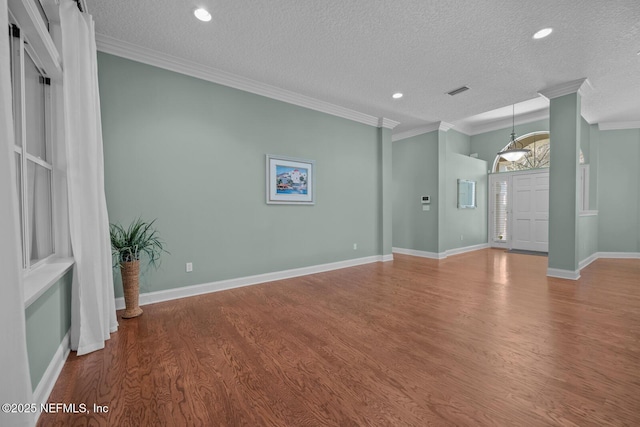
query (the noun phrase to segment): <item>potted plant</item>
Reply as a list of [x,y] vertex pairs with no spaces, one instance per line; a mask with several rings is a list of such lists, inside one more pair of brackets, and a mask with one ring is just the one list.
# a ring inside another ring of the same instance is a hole
[[149,265],[158,268],[161,252],[167,252],[164,248],[164,242],[159,238],[157,230],[152,227],[155,221],[147,222],[138,217],[126,230],[121,224],[110,224],[110,236],[114,266],[120,266],[126,308],[122,316],[124,318],[133,318],[142,314],[142,310],[139,306],[139,284],[140,258],[143,253]]

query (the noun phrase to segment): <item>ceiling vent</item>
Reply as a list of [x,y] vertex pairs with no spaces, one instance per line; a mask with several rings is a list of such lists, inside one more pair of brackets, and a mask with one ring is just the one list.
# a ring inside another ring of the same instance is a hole
[[462,86],[462,87],[455,89],[447,93],[449,95],[453,96],[461,93],[470,89],[466,86]]

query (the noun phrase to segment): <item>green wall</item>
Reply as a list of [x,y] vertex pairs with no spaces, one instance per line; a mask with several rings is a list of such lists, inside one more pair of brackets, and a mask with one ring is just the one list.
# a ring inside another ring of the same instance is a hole
[[392,145],[391,130],[384,128],[378,128],[378,144],[379,174],[379,204],[378,209],[380,213],[378,226],[381,231],[378,253],[384,256],[392,257],[392,229],[393,225],[392,216],[393,185],[392,176],[392,169],[393,165],[392,158]]
[[51,287],[25,310],[26,324],[27,346],[32,387],[36,388],[71,325],[71,298],[72,270],[71,270]]
[[[397,141],[393,143],[393,237],[393,247],[438,253],[438,131],[436,131]],[[430,211],[422,211],[421,195],[431,195]]]
[[[445,225],[446,223],[445,246],[447,250],[487,243],[488,226],[487,215],[487,186],[488,176],[486,172],[488,166],[485,161],[454,153],[449,153],[447,157],[446,172],[447,179],[446,184],[447,191]],[[476,195],[477,207],[473,209],[457,209],[457,179],[476,181]]]
[[[156,225],[171,254],[164,256],[159,271],[146,271],[141,280],[142,293],[370,256],[380,254],[381,236],[380,188],[381,136],[377,128],[99,52],[98,60],[105,158],[105,186],[110,221],[128,224],[134,217],[157,218]],[[266,153],[316,160],[316,204],[312,206],[266,205],[265,200],[265,157]],[[116,274],[116,296],[122,296],[120,281]],[[185,273],[186,262],[193,262],[193,273]]]
[[471,153],[471,137],[465,134],[459,132],[453,129],[447,130],[447,148],[449,152],[469,156]]
[[[450,130],[448,131],[436,131],[394,142],[393,147],[393,246],[398,248],[437,253],[487,242],[487,217],[486,198],[487,186],[486,162],[458,153],[462,151],[468,153],[470,138],[463,134]],[[458,179],[476,180],[477,184],[476,190],[478,205],[477,209],[457,209],[457,183]],[[431,195],[430,211],[423,211],[421,200],[422,195]]]
[[599,187],[598,202],[599,219],[598,226],[598,247],[600,252],[640,252],[640,201],[639,197],[640,179],[640,129],[627,130],[599,131],[598,185]]
[[581,141],[581,133],[582,119],[580,115],[581,98],[577,92],[550,99],[550,132],[552,147],[549,172],[549,246],[548,267],[572,272],[578,270],[579,260],[578,227],[579,167],[578,161]]
[[578,220],[579,244],[579,260],[583,261],[598,251],[598,224],[599,220],[597,215],[592,215],[588,216],[580,216]]

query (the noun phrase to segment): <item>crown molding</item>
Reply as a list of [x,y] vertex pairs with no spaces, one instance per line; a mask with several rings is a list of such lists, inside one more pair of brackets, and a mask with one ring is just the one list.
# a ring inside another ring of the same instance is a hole
[[[476,125],[469,125],[464,128],[470,132],[463,132],[471,136],[494,131],[512,127],[512,118],[504,118],[493,121]],[[548,109],[544,109],[523,114],[515,117],[515,126],[521,125],[541,120],[549,119],[549,113]]]
[[615,130],[636,129],[640,129],[640,121],[630,121],[628,122],[609,122],[599,123],[598,126],[599,130],[603,131],[604,130]]
[[439,121],[428,125],[422,126],[409,130],[392,135],[392,140],[393,142],[402,140],[410,138],[416,136],[439,130]]
[[378,127],[393,129],[398,125],[401,123],[387,118],[381,117],[378,122]]
[[455,130],[459,132],[468,136],[472,136],[474,134],[474,130],[477,126],[472,125],[468,125],[460,122],[457,122],[453,125],[455,126]]
[[454,127],[455,125],[442,121],[438,122],[438,130],[446,132],[447,131]]
[[230,73],[156,51],[110,37],[103,34],[96,34],[96,44],[99,51],[201,79],[302,107],[332,115],[376,127],[382,126],[392,129],[399,123],[385,118],[381,122],[379,118],[297,93]]
[[[472,125],[460,123],[454,123],[451,127],[455,126],[455,130],[468,136],[472,136],[493,131],[506,129],[511,127],[513,119],[509,117],[488,122]],[[428,125],[419,127],[396,134],[392,135],[392,141],[397,141],[441,129],[442,122],[438,122]],[[517,126],[549,118],[549,109],[543,109],[515,116],[515,125]],[[631,123],[640,123],[640,122],[628,122]]]
[[548,99],[552,99],[577,92],[583,97],[588,96],[593,92],[593,88],[590,82],[587,78],[582,78],[580,79],[564,83],[539,91],[538,93]]

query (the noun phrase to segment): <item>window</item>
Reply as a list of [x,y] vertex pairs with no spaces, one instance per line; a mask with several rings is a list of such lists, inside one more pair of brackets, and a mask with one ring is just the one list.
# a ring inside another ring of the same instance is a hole
[[[551,154],[550,137],[549,132],[542,131],[533,132],[516,139],[517,146],[522,148],[529,149],[530,153],[524,156],[519,161],[509,161],[499,156],[496,156],[493,169],[494,173],[543,168],[549,168],[551,159]],[[583,165],[585,161],[582,151],[580,151],[579,163]],[[500,151],[506,150],[509,145],[508,144]]]
[[580,177],[579,198],[579,207],[581,212],[585,212],[590,210],[589,195],[589,181],[590,169],[588,164],[584,165],[580,165]]
[[54,254],[53,206],[52,181],[53,168],[51,148],[50,113],[51,109],[50,82],[38,61],[38,57],[26,40],[24,34],[14,22],[10,28],[10,45],[11,79],[13,94],[13,107],[15,138],[14,146],[17,180],[17,188],[20,204],[23,267],[27,269],[33,267]]
[[24,274],[23,279],[25,308],[31,304],[71,268],[73,263],[69,237],[67,200],[66,196],[67,172],[65,163],[63,102],[62,95],[62,61],[58,50],[60,35],[57,3],[52,1],[28,0],[8,0],[10,58],[14,129],[15,133],[14,154],[16,177],[16,192],[19,202],[20,228]]
[[507,242],[508,234],[507,236],[508,229],[507,225],[508,217],[508,182],[506,179],[498,180],[496,179],[493,183],[492,201],[493,205],[493,221],[494,221],[492,229],[493,233],[493,240],[496,242]]

